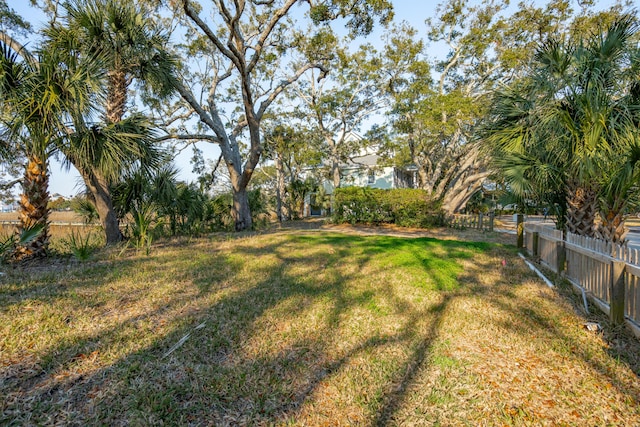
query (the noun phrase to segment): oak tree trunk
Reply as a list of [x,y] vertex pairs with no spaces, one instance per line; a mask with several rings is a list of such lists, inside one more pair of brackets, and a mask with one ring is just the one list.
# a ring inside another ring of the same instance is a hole
[[[429,188],[428,183],[429,183],[427,174],[426,170],[422,167],[418,166],[418,172],[417,174],[419,182],[418,183],[418,188],[424,189],[430,193],[433,189],[433,187]],[[414,164],[418,164],[415,162],[414,160]]]
[[449,214],[453,214],[464,208],[469,200],[482,186],[482,180],[477,180],[469,182],[467,180],[457,183],[447,190],[442,199],[442,207],[445,212]]
[[330,150],[330,155],[331,169],[330,171],[332,182],[334,189],[339,188],[341,183],[340,168],[340,156],[338,150],[339,143],[342,143],[343,136],[339,141],[335,141],[332,135],[325,133],[325,141]]
[[276,211],[277,217],[280,223],[288,219],[288,210],[285,205],[284,200],[286,189],[284,172],[284,168],[282,159],[282,155],[280,153],[276,153],[276,157],[275,162],[277,179],[276,194]]
[[241,231],[251,229],[252,225],[252,219],[249,205],[248,194],[245,186],[244,188],[238,189],[234,188],[233,195],[233,203],[231,211],[232,216],[235,222],[235,231]]
[[337,160],[332,161],[332,179],[334,188],[339,188],[341,183],[340,173],[339,164]]

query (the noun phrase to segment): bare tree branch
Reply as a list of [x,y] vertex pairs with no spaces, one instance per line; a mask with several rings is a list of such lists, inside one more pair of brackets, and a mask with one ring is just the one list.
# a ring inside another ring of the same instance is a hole
[[206,141],[220,144],[220,139],[216,136],[205,134],[169,134],[154,139],[158,142],[161,142],[169,140],[180,140],[195,141],[193,142],[200,141]]
[[211,29],[199,16],[191,4],[189,0],[183,0],[183,8],[186,14],[204,33],[207,37],[225,57],[229,58],[232,61],[239,67],[238,59],[219,39]]
[[315,68],[321,70],[323,78],[328,72],[328,71],[323,65],[319,64],[307,64],[297,70],[295,74],[287,79],[282,81],[274,90],[267,99],[262,102],[258,111],[256,117],[259,121],[266,110],[281,92],[282,92],[290,85],[297,81],[304,73],[310,69]]
[[274,13],[270,21],[260,34],[259,38],[255,47],[255,51],[251,59],[247,68],[247,72],[250,73],[254,69],[258,62],[262,52],[264,44],[278,22],[287,14],[289,10],[298,0],[287,0],[281,8]]
[[209,126],[213,130],[215,130],[216,126],[211,117],[202,107],[200,103],[196,100],[191,91],[186,88],[180,80],[176,80],[176,88],[182,97],[194,110],[198,115],[201,121]]

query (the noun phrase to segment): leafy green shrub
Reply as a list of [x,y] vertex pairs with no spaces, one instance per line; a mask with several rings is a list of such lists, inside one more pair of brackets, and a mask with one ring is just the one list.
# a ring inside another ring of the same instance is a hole
[[137,210],[133,216],[133,221],[131,224],[131,235],[133,244],[138,251],[145,249],[147,255],[149,255],[154,236],[154,231],[156,227],[161,228],[161,221],[158,222],[153,212],[149,210]]
[[[304,215],[304,200],[307,195],[314,192],[320,192],[320,188],[322,188],[314,178],[309,177],[304,180],[296,179],[292,180],[287,187],[288,196],[285,200],[288,208],[291,219],[301,219]],[[318,200],[319,195],[316,193],[316,200]]]
[[406,227],[417,227],[426,228],[445,225],[445,215],[439,204],[431,199],[426,191],[413,189],[397,189],[387,190],[357,187],[338,188],[334,193],[334,212],[332,218],[333,222],[355,224],[359,223],[372,224],[391,223]]
[[265,229],[268,225],[270,216],[268,202],[267,198],[259,188],[258,188],[248,191],[248,196],[249,206],[252,218],[253,225],[252,226],[254,230]]
[[211,231],[224,230],[228,231],[233,229],[234,225],[233,219],[231,216],[231,207],[233,203],[233,197],[231,193],[224,193],[215,197],[207,203],[205,210],[205,220],[208,224]]
[[181,234],[194,236],[200,234],[205,231],[205,223],[206,205],[208,201],[208,197],[196,186],[192,184],[177,183],[172,194],[172,199],[158,205],[158,212],[159,216],[166,216],[168,219],[169,230],[171,235]]

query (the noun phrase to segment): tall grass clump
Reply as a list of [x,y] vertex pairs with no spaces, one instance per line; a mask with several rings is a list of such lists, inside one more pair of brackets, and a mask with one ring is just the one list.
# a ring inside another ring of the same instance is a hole
[[84,236],[78,231],[72,231],[67,238],[63,240],[64,243],[74,257],[82,262],[90,259],[95,249],[93,242],[93,236],[91,232],[85,233]]

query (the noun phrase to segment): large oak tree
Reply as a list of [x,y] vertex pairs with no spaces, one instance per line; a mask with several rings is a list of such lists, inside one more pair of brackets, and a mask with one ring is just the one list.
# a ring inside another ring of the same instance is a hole
[[[188,111],[192,111],[200,122],[192,138],[211,141],[219,146],[230,177],[233,193],[232,213],[236,230],[248,229],[253,225],[247,195],[247,187],[262,155],[263,147],[261,123],[268,109],[284,90],[311,69],[327,70],[321,58],[316,55],[321,46],[304,43],[305,37],[296,25],[294,18],[310,20],[319,25],[340,17],[344,18],[352,34],[366,34],[371,31],[377,14],[384,23],[391,18],[391,3],[386,0],[329,0],[313,2],[299,0],[239,1],[215,0],[203,5],[191,0],[180,0],[179,5],[189,42],[185,49],[190,60],[183,71],[183,78],[177,87]],[[201,67],[196,71],[196,61]]]

